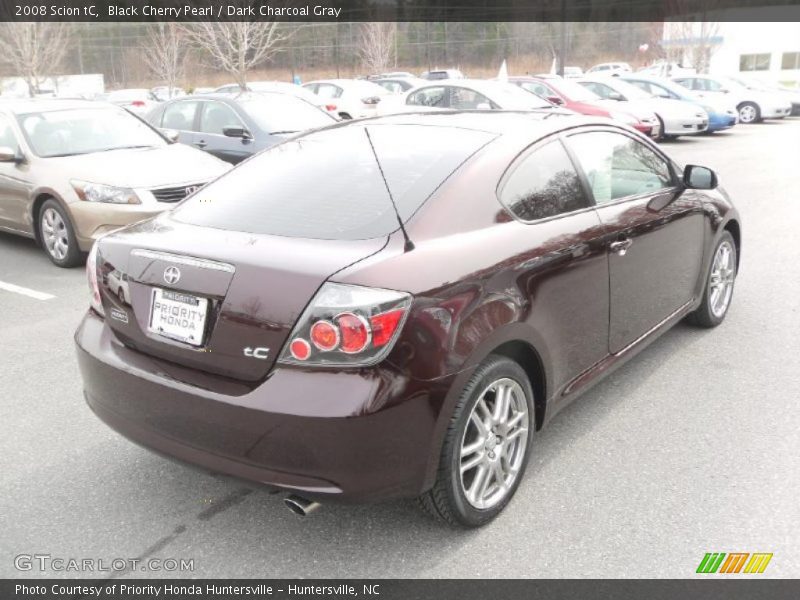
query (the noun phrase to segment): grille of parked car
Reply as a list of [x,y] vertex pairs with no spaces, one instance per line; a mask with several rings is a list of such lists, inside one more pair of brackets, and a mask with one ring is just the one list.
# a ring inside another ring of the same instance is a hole
[[180,201],[204,185],[205,185],[205,181],[201,183],[198,183],[180,186],[152,189],[151,192],[158,202],[175,203]]

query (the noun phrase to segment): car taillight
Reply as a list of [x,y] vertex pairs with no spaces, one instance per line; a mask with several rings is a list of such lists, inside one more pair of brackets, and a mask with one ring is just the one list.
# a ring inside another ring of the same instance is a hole
[[97,275],[97,259],[98,253],[97,249],[98,245],[96,241],[92,247],[87,258],[86,267],[87,278],[90,290],[90,302],[92,309],[96,311],[99,315],[104,316],[104,310],[102,304]]
[[330,111],[332,112],[337,110],[337,105],[335,104],[326,104],[325,106],[326,110]]
[[365,366],[376,364],[390,352],[400,333],[411,304],[411,296],[405,292],[334,283],[325,283],[301,316],[289,337],[289,341],[279,357],[279,363],[325,366]]
[[131,105],[137,107],[142,107],[146,106],[145,102],[141,100],[135,100],[131,102]]

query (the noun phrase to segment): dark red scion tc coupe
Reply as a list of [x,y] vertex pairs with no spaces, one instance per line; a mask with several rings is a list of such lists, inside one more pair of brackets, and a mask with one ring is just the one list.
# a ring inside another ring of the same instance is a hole
[[487,523],[507,505],[520,483],[538,431],[565,405],[684,317],[705,328],[720,324],[730,305],[741,247],[740,218],[711,170],[696,166],[680,167],[640,133],[602,119],[542,111],[529,113],[438,113],[395,116],[341,123],[290,139],[250,159],[186,199],[175,210],[108,235],[95,244],[87,266],[92,305],[75,335],[87,402],[100,419],[135,442],[198,466],[293,492],[286,502],[298,513],[308,512],[321,500],[365,501],[416,496],[429,512],[455,525],[478,526]]

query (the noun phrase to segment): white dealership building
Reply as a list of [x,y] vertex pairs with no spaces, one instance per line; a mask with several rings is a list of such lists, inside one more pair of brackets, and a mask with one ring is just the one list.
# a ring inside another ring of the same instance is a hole
[[724,21],[712,22],[713,14],[703,16],[707,22],[704,26],[698,21],[689,26],[684,22],[665,22],[662,46],[679,51],[682,64],[694,67],[693,54],[698,43],[710,44],[709,72],[720,76],[742,74],[770,82],[800,88],[800,17],[790,21],[747,21],[748,17],[763,19],[785,17],[785,10],[777,9],[770,16],[770,9],[743,9],[724,12]]

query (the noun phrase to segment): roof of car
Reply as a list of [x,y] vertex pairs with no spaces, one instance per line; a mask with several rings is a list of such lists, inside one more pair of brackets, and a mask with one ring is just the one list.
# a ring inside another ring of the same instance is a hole
[[521,130],[529,134],[545,133],[555,129],[571,126],[587,125],[600,123],[607,124],[608,120],[582,116],[567,110],[554,108],[526,111],[507,111],[503,110],[483,111],[444,111],[403,113],[353,121],[347,121],[331,126],[336,127],[361,124],[420,125],[463,128],[484,131],[500,135],[509,134],[519,134]]
[[88,100],[74,99],[50,98],[10,98],[10,99],[0,99],[0,107],[13,113],[44,112],[49,111],[114,106],[107,103]]

